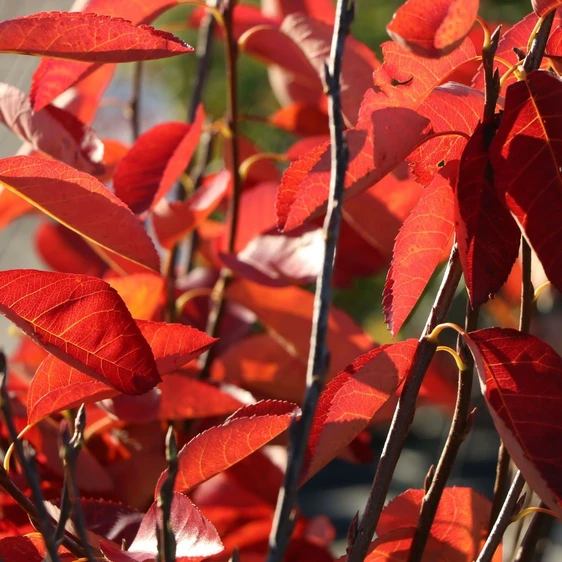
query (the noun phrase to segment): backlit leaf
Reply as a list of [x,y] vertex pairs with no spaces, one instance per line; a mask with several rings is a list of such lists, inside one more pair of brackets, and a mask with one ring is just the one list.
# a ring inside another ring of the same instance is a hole
[[[444,489],[429,535],[440,542],[447,555],[446,560],[453,562],[464,562],[475,559],[480,551],[482,540],[486,537],[491,509],[491,502],[486,498],[471,488],[459,487],[453,487]],[[390,502],[383,510],[377,528],[377,535],[383,536],[396,530],[416,527],[424,494],[424,490],[408,490]]]
[[194,51],[194,49],[169,33],[162,32],[145,25],[137,26],[126,20],[92,13],[70,12],[44,12],[0,22],[0,52],[44,56],[88,62],[130,62],[164,58]]
[[[204,517],[190,499],[181,494],[175,493],[172,498],[169,524],[175,537],[176,545],[176,562],[196,562],[222,552],[224,548],[216,529],[208,519]],[[162,512],[155,501],[149,509],[142,521],[135,539],[127,551],[123,551],[120,545],[103,540],[101,544],[101,549],[106,558],[111,562],[144,562],[148,560],[156,560],[159,556],[157,526],[162,527]]]
[[[404,223],[396,239],[393,255],[393,260],[387,276],[383,300],[385,319],[392,334],[396,335],[418,301],[441,259],[454,229],[454,197],[452,188],[444,175],[438,174],[429,186],[425,188],[418,203]],[[443,173],[451,170],[450,163]],[[456,162],[451,165],[456,169]]]
[[530,486],[548,506],[558,514],[562,514],[562,450],[560,437],[562,433],[562,410],[560,406],[560,398],[562,390],[562,358],[546,343],[534,336],[511,329],[491,328],[470,333],[467,342],[474,356],[483,392],[495,425],[513,460]]
[[113,277],[106,280],[108,284],[116,290],[124,302],[133,317],[137,320],[158,320],[157,313],[163,304],[165,280],[159,275],[148,273],[138,273],[121,277]]
[[[295,405],[287,402],[273,401],[263,401],[242,408],[233,414],[222,424],[211,428],[196,436],[179,451],[178,456],[179,467],[174,489],[178,491],[185,492],[223,471],[269,442],[288,428],[293,417],[297,411]],[[167,473],[167,469],[161,476],[156,487],[156,495]]]
[[155,205],[165,196],[187,167],[197,147],[205,117],[202,107],[200,106],[193,124],[177,122],[162,123],[141,134],[129,151],[118,164],[113,179],[115,193],[136,214],[142,213]]
[[556,7],[560,5],[560,0],[531,0],[534,12],[540,17],[544,16],[549,12]]
[[99,181],[62,163],[31,156],[17,156],[0,160],[0,183],[67,227],[104,248],[155,271],[159,271],[159,258],[152,242],[142,225],[129,209]]
[[[310,336],[310,323],[312,318],[314,295],[308,291],[297,287],[271,288],[248,281],[240,279],[231,283],[227,289],[227,297],[253,311],[264,325],[276,334],[293,353],[303,361],[307,361]],[[330,372],[337,373],[346,366],[357,356],[371,349],[375,345],[370,337],[342,310],[332,306],[328,326],[327,344],[331,352]]]
[[35,341],[58,358],[102,381],[108,381],[121,392],[135,394],[146,392],[157,384],[160,379],[151,350],[124,304],[115,291],[100,279],[86,276],[29,270],[8,270],[0,273],[0,311]]
[[417,345],[416,339],[410,339],[405,341],[387,345],[373,350],[359,357],[329,383],[321,395],[313,422],[307,452],[307,462],[303,471],[301,483],[307,480],[327,464],[363,430],[381,407],[390,399],[401,384],[410,367]]
[[29,143],[33,149],[40,151],[75,168],[91,174],[100,173],[103,169],[102,161],[104,149],[103,144],[92,129],[79,121],[71,114],[62,109],[53,106],[45,107],[42,111],[34,113],[27,95],[13,86],[0,82],[0,121],[23,140]]
[[479,126],[464,150],[460,163],[455,202],[455,216],[456,234],[465,282],[473,309],[480,306],[499,290],[507,278],[518,255],[520,236],[517,225],[495,188],[487,143],[496,128],[495,123],[489,122]]
[[560,218],[562,213],[562,145],[560,134],[562,119],[558,98],[562,93],[562,81],[554,74],[541,70],[528,74],[525,80],[511,85],[507,90],[505,110],[498,132],[491,146],[490,153],[497,189],[505,198],[508,207],[514,215],[530,244],[536,253],[549,279],[557,289],[562,290],[562,249],[557,236],[562,230]]
[[411,50],[416,54],[428,57],[440,57],[455,49],[471,30],[479,10],[479,0],[407,0],[395,13],[392,20],[387,27],[387,31],[394,40]]

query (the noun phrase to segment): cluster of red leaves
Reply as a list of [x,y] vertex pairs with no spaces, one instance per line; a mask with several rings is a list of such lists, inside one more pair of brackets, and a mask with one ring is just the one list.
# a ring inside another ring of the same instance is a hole
[[[273,445],[284,443],[304,388],[314,296],[301,286],[314,280],[321,269],[323,239],[319,223],[328,195],[330,172],[327,103],[320,76],[331,39],[334,10],[330,0],[263,0],[261,8],[240,3],[234,12],[234,34],[242,50],[271,65],[271,84],[282,106],[269,122],[300,137],[285,155],[291,162],[281,178],[276,166],[259,159],[245,168],[234,252],[228,252],[228,224],[211,219],[214,210],[224,210],[232,194],[228,143],[236,142],[243,162],[260,152],[248,139],[224,140],[224,168],[205,176],[199,189],[181,202],[166,198],[192,160],[202,133],[206,114],[201,106],[193,123],[167,122],[147,130],[130,147],[98,137],[90,125],[117,63],[163,58],[193,51],[178,39],[147,25],[179,0],[88,0],[77,12],[37,14],[0,23],[0,51],[41,56],[29,96],[6,83],[0,86],[0,119],[24,141],[24,155],[0,160],[0,226],[36,209],[51,217],[37,230],[36,249],[52,271],[13,270],[0,272],[0,311],[27,335],[10,361],[10,398],[17,428],[34,424],[24,436],[34,448],[49,513],[57,520],[62,476],[57,442],[59,413],[86,403],[88,423],[76,473],[89,541],[110,562],[155,560],[159,552],[155,526],[162,516],[155,499],[168,474],[162,446],[166,422],[174,422],[181,444],[170,521],[177,541],[177,560],[227,559],[237,547],[245,560],[263,560],[282,476]],[[555,288],[562,289],[562,249],[558,216],[562,215],[561,81],[557,74],[562,53],[562,28],[554,26],[544,69],[508,81],[501,113],[483,123],[483,71],[465,72],[481,52],[469,36],[479,8],[478,0],[408,0],[386,28],[395,41],[382,44],[383,62],[353,36],[346,39],[342,73],[342,105],[350,156],[334,284],[345,287],[355,278],[389,269],[383,299],[386,319],[393,335],[397,335],[456,236],[471,305],[480,306],[503,287],[517,259],[521,233],[527,238]],[[562,358],[541,340],[514,330],[494,328],[472,332],[466,338],[476,360],[485,397],[501,437],[530,485],[552,509],[562,514],[561,433]],[[365,429],[388,418],[416,354],[417,341],[409,339],[380,347],[342,310],[332,307],[327,338],[331,356],[329,379],[315,414],[301,478],[302,485],[337,456],[356,461],[370,457]],[[472,561],[485,539],[491,503],[468,488],[446,488],[425,551],[427,560]],[[423,498],[422,490],[409,490],[385,507],[367,560],[406,560]],[[7,562],[43,560],[44,545],[12,498],[2,493],[0,557]],[[286,560],[334,560],[329,548],[335,532],[327,519],[298,516]],[[198,267],[172,285],[161,274],[160,254],[195,230],[198,235]],[[536,21],[559,3],[535,1],[535,12],[507,31],[497,50],[499,68],[516,63],[513,47],[525,50]],[[218,340],[205,334],[210,291],[224,266],[233,272]],[[436,366],[426,377],[424,398],[449,407],[452,390],[447,376]],[[202,379],[193,359],[216,346],[209,379]],[[173,296],[180,321],[164,323],[167,294]],[[62,107],[57,97],[71,88],[75,96]],[[197,25],[205,11],[197,7],[187,24]],[[63,561],[76,558],[61,547]],[[264,331],[250,331],[257,320]]]

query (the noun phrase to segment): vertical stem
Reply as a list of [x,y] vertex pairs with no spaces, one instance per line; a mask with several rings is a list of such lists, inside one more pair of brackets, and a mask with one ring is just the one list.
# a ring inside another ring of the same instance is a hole
[[517,472],[507,496],[498,516],[482,550],[479,555],[476,562],[491,562],[495,552],[501,541],[506,528],[509,524],[525,482],[520,472]]
[[[473,362],[470,353],[466,353],[465,344],[459,334],[457,345],[458,350],[469,369],[458,371],[458,385],[457,398],[453,418],[447,439],[428,489],[422,501],[417,527],[412,543],[409,562],[421,562],[424,550],[439,503],[451,472],[459,450],[471,426],[472,418],[470,409],[473,375]],[[464,330],[468,332],[477,329],[479,310],[472,310],[468,303]]]
[[[204,89],[207,82],[212,51],[213,36],[216,23],[212,13],[208,10],[200,25],[196,53],[197,60],[196,77],[197,77],[188,108],[187,122],[193,123],[197,109],[201,102]],[[165,275],[167,282],[167,305],[166,322],[172,322],[176,321],[175,306],[175,295],[176,269],[178,265],[179,251],[179,244],[175,244],[169,254]],[[210,151],[211,136],[208,132],[203,148],[204,151],[199,162],[204,162],[200,174],[199,181],[193,183],[197,188],[208,160]],[[196,238],[193,233],[189,236],[188,249],[188,263],[191,262]],[[175,192],[175,199],[182,202],[185,198],[185,191],[178,181]],[[208,5],[215,8],[218,0],[209,0]],[[200,166],[196,172],[199,173]]]
[[[520,546],[515,555],[514,562],[530,562],[536,559],[535,557],[537,553],[537,544],[540,538],[547,535],[548,530],[555,520],[553,517],[544,513],[535,513],[524,536]],[[547,507],[542,501],[539,507]]]
[[[240,198],[242,183],[239,171],[240,161],[238,136],[238,106],[237,75],[238,45],[234,33],[233,11],[238,0],[225,0],[223,7],[223,15],[225,26],[227,86],[227,102],[226,123],[230,136],[229,148],[230,148],[231,173],[233,190],[229,203],[228,214],[230,227],[228,238],[228,253],[234,253],[237,232]],[[230,273],[226,270],[222,270],[213,290],[211,301],[211,308],[207,322],[206,333],[213,337],[217,335],[224,312],[225,304],[225,292],[230,279]],[[200,378],[204,379],[209,377],[210,369],[216,351],[212,347],[199,357]]]
[[511,458],[502,441],[498,451],[498,458],[496,470],[496,476],[494,486],[494,490],[492,506],[490,515],[489,528],[491,530],[495,521],[498,516],[504,499],[507,493],[509,485],[509,473]]
[[451,304],[462,273],[457,245],[454,244],[440,289],[419,342],[408,374],[396,408],[367,501],[364,513],[347,549],[347,562],[362,562],[366,555],[377,525],[390,485],[391,480],[415,414],[416,400],[422,383],[437,346],[426,338],[436,325],[443,322]]
[[136,141],[140,134],[140,102],[142,79],[143,64],[141,61],[134,63],[132,94],[130,102],[129,102],[131,126],[133,141]]
[[327,214],[323,226],[323,233],[325,242],[322,271],[317,281],[315,294],[313,320],[307,369],[307,386],[303,400],[301,418],[297,423],[294,419],[291,425],[288,463],[283,485],[279,493],[273,524],[270,536],[267,562],[281,562],[289,542],[294,525],[295,517],[294,507],[307,444],[319,397],[323,387],[329,364],[329,351],[326,344],[331,301],[333,268],[341,220],[341,212],[344,190],[344,183],[348,162],[348,153],[341,107],[340,74],[345,41],[354,13],[354,1],[338,0],[330,53],[329,62],[324,64],[324,80],[329,102],[329,115],[331,146],[331,172]]

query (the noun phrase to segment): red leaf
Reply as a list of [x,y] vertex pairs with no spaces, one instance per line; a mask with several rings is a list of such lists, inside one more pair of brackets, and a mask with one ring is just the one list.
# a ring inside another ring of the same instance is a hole
[[531,487],[554,512],[562,515],[562,452],[560,437],[562,429],[562,415],[560,405],[560,397],[562,389],[562,358],[548,345],[536,337],[511,329],[490,328],[470,333],[467,342],[474,356],[484,395],[495,425],[512,458]]
[[269,122],[273,125],[288,131],[294,134],[308,136],[329,134],[328,117],[327,113],[317,105],[312,105],[301,102],[289,105],[281,108],[269,117]]
[[197,147],[205,117],[202,107],[200,105],[193,124],[177,122],[170,122],[157,125],[141,135],[117,166],[113,180],[115,194],[136,214],[142,213],[155,205],[165,196],[187,167]]
[[[101,277],[108,267],[84,239],[73,231],[60,224],[47,220],[38,226],[35,237],[35,243],[37,252],[50,269],[64,273],[73,273]],[[20,200],[26,202],[22,198],[12,194]]]
[[0,51],[11,53],[60,58],[88,62],[127,62],[160,59],[194,51],[194,49],[169,33],[156,30],[146,25],[134,26],[130,21],[92,13],[70,12],[45,12],[4,21],[0,23]]
[[390,399],[401,384],[410,367],[417,345],[416,339],[410,339],[405,341],[387,345],[373,350],[359,357],[329,383],[320,398],[312,426],[310,438],[308,443],[307,462],[303,470],[301,484],[307,480],[327,464],[363,430],[381,407]]
[[[363,97],[365,91],[372,87],[372,73],[381,66],[374,53],[365,45],[352,37],[348,36],[345,43],[345,57],[342,62],[341,87],[341,94],[342,112],[348,124],[355,124]],[[285,35],[289,36],[302,51],[315,70],[319,77],[323,76],[326,55],[329,51],[332,35],[332,25],[316,20],[301,13],[296,13],[286,16],[280,28]]]
[[166,374],[178,369],[207,350],[218,340],[192,327],[179,324],[170,324],[163,322],[154,322],[138,320],[137,324],[144,338],[149,344],[155,359],[160,374]]
[[107,278],[106,282],[115,289],[126,305],[132,317],[138,320],[159,320],[157,313],[163,304],[165,279],[162,276],[149,273],[138,273],[120,277]]
[[[294,354],[306,363],[308,356],[310,333],[310,323],[312,318],[314,295],[308,291],[297,287],[271,288],[240,279],[231,283],[227,290],[227,297],[255,312],[262,323],[277,335],[284,345],[293,350]],[[337,373],[356,357],[372,348],[374,344],[370,337],[342,310],[332,306],[329,320],[327,340],[327,344],[331,352],[330,373]]]
[[[76,83],[83,80],[100,68],[101,64],[59,60],[55,59],[42,59],[33,77],[30,95],[35,110],[38,111]],[[129,19],[134,25],[151,23],[159,15],[177,4],[177,0],[145,0],[141,3],[109,0],[89,0],[81,11]],[[111,71],[109,65],[103,72],[113,73],[114,65],[111,65]],[[105,89],[106,85],[97,88],[99,95]]]
[[450,82],[434,89],[418,108],[419,114],[428,118],[431,122],[433,131],[439,133],[451,131],[452,135],[444,135],[428,141],[419,146],[407,159],[411,164],[412,170],[418,181],[424,186],[430,183],[443,165],[454,160],[459,160],[467,143],[466,137],[454,133],[465,133],[465,135],[472,135],[478,124],[483,112],[484,98],[483,92],[460,84]]
[[[396,335],[419,299],[440,261],[454,229],[454,195],[448,180],[439,173],[429,186],[425,188],[418,203],[402,227],[396,239],[391,266],[388,273],[383,295],[383,302],[385,319],[393,336]],[[447,172],[456,169],[456,164],[452,163],[445,168]]]
[[0,159],[0,179],[5,187],[19,195],[62,224],[93,242],[128,259],[155,271],[159,271],[159,258],[152,242],[142,225],[126,206],[101,183],[87,174],[78,171],[64,164],[37,157],[23,156]]
[[408,0],[395,13],[392,20],[386,29],[392,39],[419,55],[430,57],[440,57],[450,52],[460,45],[471,29],[478,13],[479,5],[479,0]]
[[562,27],[557,27],[552,33],[549,39],[546,47],[546,51],[547,55],[550,59],[556,71],[559,73],[562,66]]
[[34,206],[11,191],[3,187],[0,193],[0,228],[4,228],[19,217],[36,210]]
[[495,188],[489,153],[489,140],[493,137],[496,127],[495,123],[491,122],[479,126],[465,148],[460,163],[458,180],[456,188],[455,210],[456,235],[466,285],[473,309],[484,304],[490,296],[495,294],[505,282],[518,256],[520,236],[518,227]]
[[[392,99],[381,92],[367,90],[358,119],[357,127],[346,132],[350,159],[345,181],[346,197],[351,197],[372,186],[398,165],[423,139],[428,120],[410,109],[398,106],[404,101],[398,98]],[[321,210],[327,199],[329,191],[330,163],[330,152],[328,143],[317,147],[289,166],[285,173],[278,193],[277,204],[278,227],[283,230],[290,230],[299,226],[310,216]]]
[[375,83],[391,85],[393,82],[399,84],[395,87],[402,93],[418,104],[424,101],[435,88],[447,80],[457,69],[477,56],[472,41],[467,37],[459,47],[448,55],[439,59],[429,59],[415,55],[394,42],[386,42],[382,44],[384,60],[382,71],[375,75]]
[[94,277],[29,270],[0,271],[0,311],[35,341],[58,358],[82,370],[97,379],[109,382],[122,392],[132,394],[143,393],[155,386],[160,380],[151,350],[118,294],[104,282]]
[[[507,205],[520,225],[527,239],[539,258],[549,279],[557,289],[562,290],[562,249],[557,236],[562,230],[560,219],[562,215],[562,179],[560,172],[562,165],[562,145],[559,132],[562,125],[562,115],[558,101],[562,91],[562,81],[551,72],[537,71],[529,74],[525,80],[512,85],[507,89],[505,111],[498,132],[491,146],[490,155],[495,174],[496,186],[500,193],[505,195]],[[537,189],[529,189],[529,185],[535,185]]]
[[403,223],[417,203],[422,193],[422,186],[412,179],[399,180],[394,174],[389,174],[375,185],[363,193],[349,200],[343,208],[343,215],[348,224],[375,248],[379,249],[385,257],[391,257],[395,239]]
[[[173,494],[170,517],[170,525],[176,541],[176,562],[197,562],[224,551],[224,547],[216,530],[210,521],[204,517],[194,504],[184,494]],[[161,510],[155,501],[142,520],[139,530],[133,542],[127,551],[122,551],[121,546],[107,541],[101,541],[101,549],[105,557],[112,562],[144,562],[148,560],[156,560],[159,556],[157,525],[161,527],[162,521]]]
[[334,5],[332,0],[262,0],[261,4],[263,13],[270,16],[282,18],[292,13],[299,12],[307,14],[312,18],[323,22],[330,25],[333,24],[335,17]]
[[[430,533],[433,538],[442,543],[444,550],[448,553],[446,560],[453,562],[464,562],[475,559],[479,553],[482,540],[486,535],[491,509],[491,502],[471,488],[453,487],[445,489],[441,498]],[[377,528],[377,535],[384,535],[398,529],[415,528],[417,523],[424,494],[424,490],[408,490],[390,502],[383,510]]]
[[[297,410],[294,404],[277,401],[263,401],[242,408],[233,414],[221,425],[215,426],[196,436],[178,452],[178,474],[173,488],[177,491],[186,492],[243,459],[269,442],[288,428]],[[167,469],[161,476],[156,487],[156,496],[167,474]]]
[[559,0],[531,0],[534,12],[540,17],[543,17],[553,9],[560,5]]
[[49,155],[73,167],[91,174],[99,174],[103,169],[102,161],[104,148],[103,144],[92,129],[79,121],[71,114],[64,110],[54,106],[45,107],[42,111],[34,113],[27,95],[16,88],[4,83],[0,83],[0,121],[22,139],[30,144],[32,148]]
[[[34,533],[27,536],[6,537],[0,540],[0,557],[5,562],[40,562],[48,557],[42,536],[37,533]],[[76,557],[68,552],[64,547],[60,547],[58,551],[61,562],[72,562],[76,560]]]
[[217,207],[223,199],[228,190],[230,183],[230,174],[224,170],[217,174],[210,183],[204,185],[185,201],[181,202],[172,202],[162,199],[155,207],[151,215],[153,228],[158,241],[163,247],[170,249],[180,240],[199,226]]

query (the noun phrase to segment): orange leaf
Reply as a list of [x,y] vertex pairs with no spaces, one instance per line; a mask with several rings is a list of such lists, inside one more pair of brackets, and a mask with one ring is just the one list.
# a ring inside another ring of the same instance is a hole
[[115,277],[107,279],[106,282],[116,290],[125,303],[133,318],[140,320],[157,320],[156,315],[163,303],[164,293],[164,278],[159,275],[148,273],[137,273],[121,277]]
[[152,242],[142,225],[129,209],[99,181],[62,163],[29,156],[0,159],[0,181],[5,188],[9,189],[64,225],[93,242],[130,260],[155,271],[159,271],[159,258]]
[[200,105],[193,124],[177,122],[171,122],[159,124],[142,134],[117,166],[113,180],[115,194],[136,214],[142,213],[155,205],[165,196],[187,167],[197,147],[205,117],[204,111]]
[[478,14],[479,0],[408,0],[395,13],[392,20],[387,27],[387,31],[391,38],[418,55],[429,57],[440,57],[454,50],[460,44],[470,31]]
[[[487,530],[491,509],[491,502],[486,498],[471,488],[457,487],[444,489],[430,532],[430,536],[442,543],[444,549],[447,553],[446,560],[450,562],[465,562],[476,558],[480,550],[481,541],[487,534]],[[408,490],[390,502],[383,510],[377,528],[377,535],[382,536],[398,529],[416,528],[417,523],[424,494],[424,490]]]
[[[255,312],[262,323],[276,334],[293,353],[303,361],[307,362],[310,337],[310,330],[313,308],[314,295],[308,291],[297,287],[275,288],[266,287],[252,282],[240,279],[231,283],[227,290],[227,297]],[[372,348],[374,344],[370,337],[342,310],[332,306],[329,320],[327,340],[327,345],[331,352],[330,372],[337,373],[356,357]]]
[[[221,425],[215,426],[196,436],[178,452],[178,473],[174,487],[175,491],[186,492],[243,459],[269,442],[288,428],[297,410],[294,404],[277,401],[263,401],[242,408],[233,414]],[[161,476],[156,486],[155,497],[167,474],[167,469]]]
[[[448,180],[439,173],[429,186],[425,188],[418,203],[404,223],[396,239],[391,266],[388,273],[383,295],[383,302],[385,319],[393,336],[396,335],[419,299],[440,261],[454,230],[454,195]],[[444,170],[451,171],[451,163]],[[457,163],[452,163],[454,170]]]
[[562,390],[562,358],[548,345],[536,337],[511,329],[490,328],[470,333],[467,342],[474,356],[483,392],[494,423],[509,453],[529,485],[558,516],[562,515],[562,450],[559,444],[562,430],[562,410],[560,406],[560,398]]
[[11,270],[0,273],[0,311],[42,347],[63,361],[82,370],[98,380],[107,381],[122,392],[132,394],[140,394],[154,387],[160,379],[151,350],[124,304],[115,291],[100,279],[86,276],[29,270]]
[[137,26],[126,20],[92,13],[70,12],[45,12],[7,20],[0,23],[0,51],[4,52],[67,59],[88,62],[128,62],[159,59],[195,51],[194,49],[169,33],[162,32],[145,25]]
[[393,395],[402,382],[410,367],[417,345],[416,339],[410,339],[405,341],[387,345],[373,350],[359,357],[329,383],[320,397],[312,426],[307,453],[307,460],[302,474],[301,485],[327,464],[357,436],[367,425],[377,412]]
[[230,183],[230,174],[224,169],[216,175],[211,182],[199,188],[193,195],[183,202],[170,202],[164,199],[160,200],[153,210],[151,215],[152,223],[156,237],[162,246],[169,249],[185,236],[197,228],[217,207],[223,199],[228,190]]

